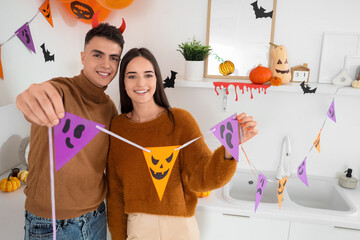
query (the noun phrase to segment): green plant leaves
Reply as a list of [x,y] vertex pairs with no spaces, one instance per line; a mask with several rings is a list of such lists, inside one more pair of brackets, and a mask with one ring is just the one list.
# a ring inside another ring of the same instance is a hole
[[205,60],[212,50],[210,46],[202,45],[200,41],[197,41],[194,36],[192,40],[187,41],[189,42],[184,42],[178,45],[179,49],[177,49],[184,57],[186,61],[201,61]]

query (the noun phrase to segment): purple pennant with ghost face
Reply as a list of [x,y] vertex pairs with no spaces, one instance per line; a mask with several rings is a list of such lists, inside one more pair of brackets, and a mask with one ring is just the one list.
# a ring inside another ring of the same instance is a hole
[[327,116],[336,123],[336,117],[335,112],[334,99],[331,104],[327,113]]
[[307,186],[308,186],[307,174],[306,173],[306,156],[305,158],[298,167],[297,170],[297,174],[300,180]]
[[260,173],[258,177],[258,180],[256,194],[255,209],[255,213],[260,202],[263,195],[263,193],[267,183],[267,180],[265,176],[261,173]]
[[213,131],[213,133],[219,140],[222,144],[238,162],[239,154],[239,139],[238,120],[237,122],[236,114],[234,114],[211,128],[211,131]]
[[14,33],[16,33],[16,34],[19,38],[25,45],[26,46],[35,53],[36,53],[30,30],[29,25],[30,24],[26,23]]
[[88,120],[66,112],[64,118],[60,120],[59,124],[54,127],[54,136],[55,152],[56,172],[62,167],[70,160],[84,147],[101,131],[97,129],[96,126],[105,127],[104,125]]

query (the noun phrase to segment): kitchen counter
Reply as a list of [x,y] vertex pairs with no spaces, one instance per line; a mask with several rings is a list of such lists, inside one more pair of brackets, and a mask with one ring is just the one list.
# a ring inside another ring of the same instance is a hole
[[[319,224],[332,226],[338,228],[354,229],[360,231],[360,190],[358,185],[358,189],[343,189],[345,194],[356,207],[356,211],[349,213],[308,208],[303,207],[304,211],[299,210],[299,208],[294,208],[292,203],[287,202],[285,196],[282,205],[280,210],[279,205],[272,203],[272,204],[260,202],[256,213],[254,213],[255,201],[244,201],[233,203],[227,200],[224,196],[222,188],[212,191],[208,197],[204,198],[199,198],[197,210],[202,211],[206,211],[220,213],[226,215],[260,218],[264,218],[299,222],[303,222],[311,224]],[[333,178],[335,182],[337,179]]]

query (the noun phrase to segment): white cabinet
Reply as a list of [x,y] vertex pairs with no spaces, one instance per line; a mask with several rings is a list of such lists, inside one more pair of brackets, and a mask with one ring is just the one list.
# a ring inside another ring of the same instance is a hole
[[289,240],[302,240],[306,239],[313,240],[311,239],[318,240],[337,240],[341,239],[348,240],[360,240],[360,230],[340,228],[327,225],[314,224],[297,222],[291,222],[289,237]]
[[219,213],[210,212],[197,210],[196,215],[195,214],[199,227],[201,240],[220,240],[218,239],[235,240],[239,239],[256,240],[262,239],[271,240],[287,240],[288,238],[290,221],[285,221],[252,217],[231,215],[226,215]]

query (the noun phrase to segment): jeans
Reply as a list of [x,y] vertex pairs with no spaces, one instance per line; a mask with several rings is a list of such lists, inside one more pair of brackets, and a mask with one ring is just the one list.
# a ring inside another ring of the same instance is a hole
[[[98,209],[92,212],[87,213],[79,217],[71,219],[63,220],[56,220],[56,240],[106,240],[107,231],[106,218],[106,213],[105,204],[106,203],[102,202]],[[43,218],[36,216],[29,212],[25,210],[25,240],[35,240],[39,239],[44,240],[52,240],[53,238],[52,219]]]

